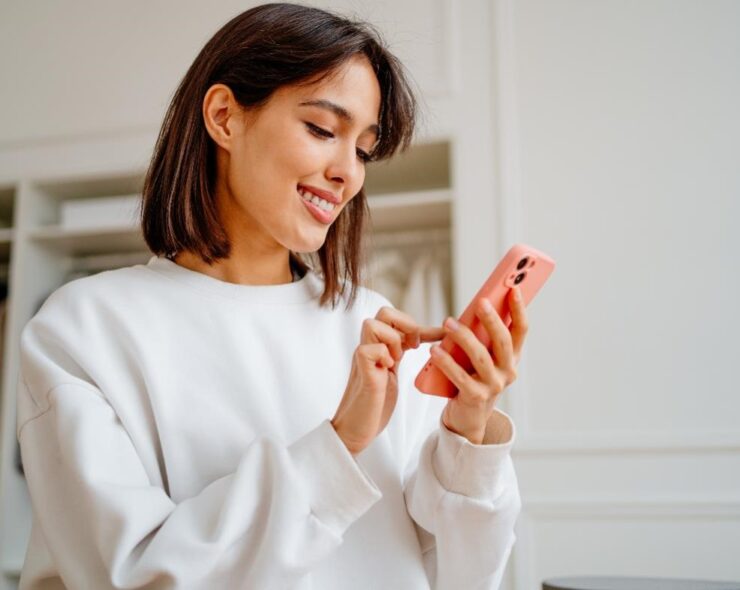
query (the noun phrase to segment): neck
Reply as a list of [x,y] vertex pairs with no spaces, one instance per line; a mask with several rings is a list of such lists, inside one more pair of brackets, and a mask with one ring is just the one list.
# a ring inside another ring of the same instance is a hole
[[289,261],[289,253],[286,249],[285,256],[280,259],[260,260],[253,260],[240,258],[233,255],[226,259],[221,259],[209,265],[196,254],[188,251],[180,252],[173,259],[178,265],[229,283],[255,286],[284,284],[293,282],[292,270]]

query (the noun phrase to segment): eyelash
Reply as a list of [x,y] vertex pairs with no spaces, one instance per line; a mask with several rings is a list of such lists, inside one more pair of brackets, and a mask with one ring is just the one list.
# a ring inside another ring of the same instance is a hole
[[[333,138],[334,136],[332,133],[318,126],[308,122],[305,122],[305,124],[311,133],[321,138]],[[357,152],[358,157],[363,163],[367,163],[372,161],[372,156],[366,152],[362,150],[358,149]]]

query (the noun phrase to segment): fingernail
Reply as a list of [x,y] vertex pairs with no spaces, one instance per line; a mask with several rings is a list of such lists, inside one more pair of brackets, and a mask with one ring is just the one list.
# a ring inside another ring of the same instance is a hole
[[436,355],[440,354],[440,350],[438,345],[433,345],[430,350],[432,354]]
[[491,312],[493,309],[492,305],[488,299],[483,299],[482,303],[482,307],[485,312]]
[[457,330],[458,328],[458,324],[453,318],[449,317],[448,317],[445,322],[445,326],[452,330]]
[[521,301],[522,297],[521,291],[519,287],[518,286],[515,290],[515,297],[517,301]]

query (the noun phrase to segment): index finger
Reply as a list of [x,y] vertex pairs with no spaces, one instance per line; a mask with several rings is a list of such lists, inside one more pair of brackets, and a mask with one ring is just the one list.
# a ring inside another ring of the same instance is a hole
[[443,327],[425,326],[421,326],[408,314],[395,308],[385,306],[380,309],[375,318],[386,323],[403,334],[406,345],[410,348],[417,348],[420,342],[430,342],[440,340],[445,336],[445,331]]
[[420,329],[420,338],[422,342],[431,342],[441,340],[445,337],[446,333],[444,327],[440,326],[441,327],[424,327]]

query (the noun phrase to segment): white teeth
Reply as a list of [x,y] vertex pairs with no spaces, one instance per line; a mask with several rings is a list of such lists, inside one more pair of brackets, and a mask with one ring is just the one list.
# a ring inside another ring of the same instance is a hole
[[325,211],[332,211],[335,207],[335,205],[301,188],[299,188],[298,191],[302,198],[311,202],[316,205],[320,208]]

